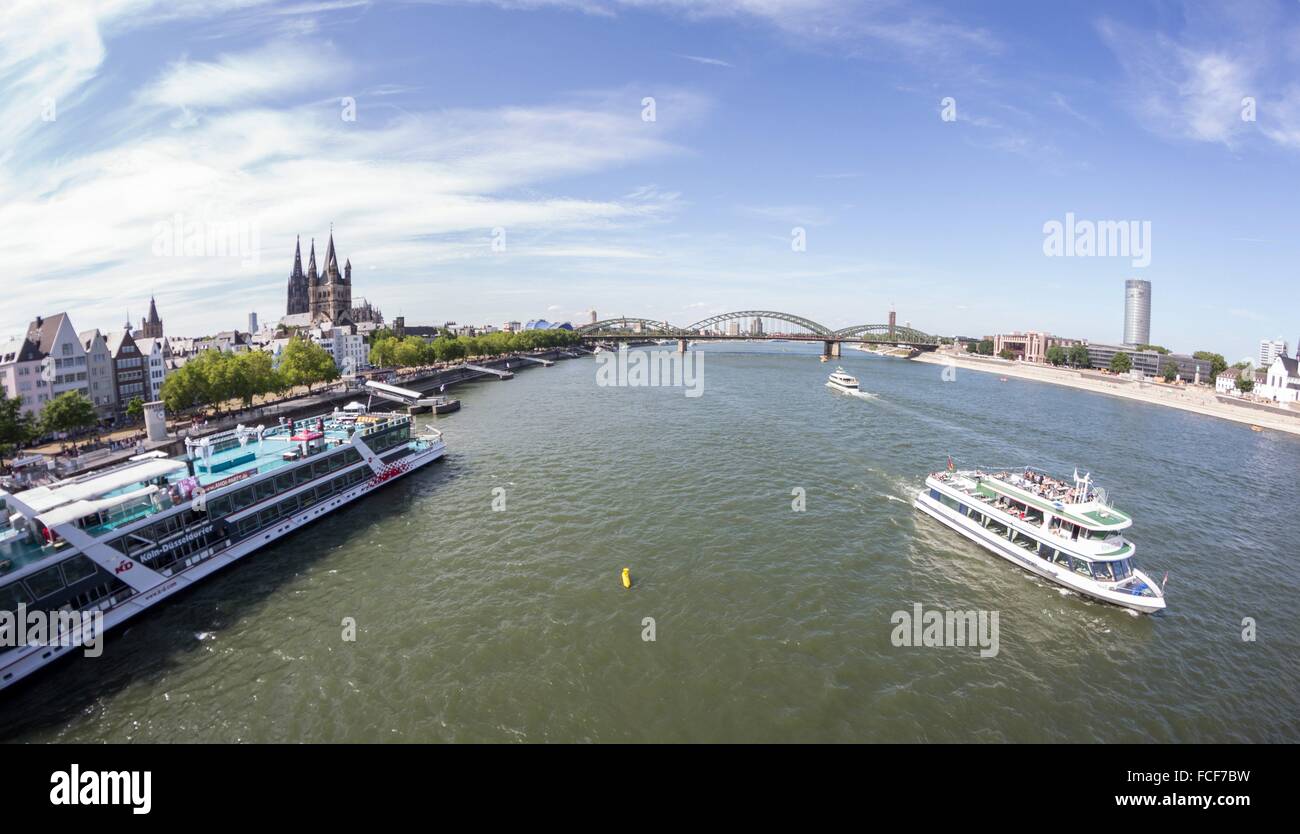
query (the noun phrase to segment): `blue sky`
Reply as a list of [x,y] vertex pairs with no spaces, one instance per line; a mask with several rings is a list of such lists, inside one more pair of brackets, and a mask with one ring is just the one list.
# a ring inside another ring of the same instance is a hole
[[[126,0],[55,4],[17,0],[0,10],[0,248],[11,290],[0,319],[0,334],[19,333],[33,315],[69,311],[78,327],[117,328],[156,295],[170,335],[197,335],[281,316],[295,235],[322,242],[333,222],[340,254],[354,263],[354,293],[413,323],[582,319],[586,310],[688,323],[732,309],[784,309],[835,326],[885,321],[890,304],[917,328],[950,335],[1033,329],[1105,341],[1121,337],[1124,279],[1140,276],[1154,282],[1153,340],[1177,350],[1214,349],[1235,360],[1253,354],[1261,337],[1300,338],[1294,223],[1300,151],[1300,14],[1295,3],[905,3],[852,0],[485,0],[478,2]],[[1150,221],[1150,265],[1136,268],[1129,257],[1047,257],[1042,226],[1070,213],[1081,219]],[[179,218],[181,230],[243,228],[248,248],[234,256],[169,255],[159,247]],[[794,228],[805,230],[806,250],[792,249]],[[954,99],[956,120],[943,119],[943,99]],[[655,98],[655,120],[644,119],[644,98]],[[1255,100],[1254,120],[1243,119],[1243,98]],[[355,120],[344,119],[343,98],[355,101]]]

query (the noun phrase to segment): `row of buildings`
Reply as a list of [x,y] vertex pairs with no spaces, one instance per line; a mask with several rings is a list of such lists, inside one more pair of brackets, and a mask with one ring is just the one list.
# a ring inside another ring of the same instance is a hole
[[119,330],[106,332],[97,329],[78,331],[66,313],[34,318],[25,335],[0,345],[0,385],[7,397],[20,399],[25,413],[37,417],[51,399],[71,391],[79,392],[93,404],[102,421],[121,420],[134,398],[146,402],[157,399],[167,374],[174,366],[173,352],[165,336],[155,301],[151,298],[149,314],[135,330],[129,321]]
[[[293,263],[288,282],[285,315],[275,323],[259,327],[257,313],[250,313],[248,331],[232,330],[201,338],[166,337],[154,298],[138,329],[129,322],[116,331],[76,330],[67,313],[35,318],[24,336],[0,344],[0,385],[7,397],[21,399],[24,412],[38,417],[50,400],[69,391],[79,392],[93,404],[102,422],[122,422],[133,399],[149,402],[159,399],[165,378],[192,358],[213,350],[236,354],[256,350],[268,351],[277,361],[293,338],[305,338],[323,347],[343,374],[369,369],[370,337],[384,326],[383,314],[363,298],[354,305],[351,259],[347,259],[340,268],[331,227],[322,267],[318,270],[314,240],[310,244],[308,263],[304,270],[300,242],[296,242]],[[398,338],[412,335],[430,339],[442,332],[471,336],[501,331],[508,332],[556,328],[573,329],[571,323],[553,323],[540,319],[525,322],[509,321],[499,328],[492,325],[471,326],[448,322],[439,327],[409,326],[399,316],[393,329]]]

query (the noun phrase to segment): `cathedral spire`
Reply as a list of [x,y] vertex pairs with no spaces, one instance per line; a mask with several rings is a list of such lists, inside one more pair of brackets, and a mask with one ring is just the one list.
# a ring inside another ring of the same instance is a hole
[[324,266],[324,274],[327,283],[341,283],[341,278],[337,262],[331,223],[331,230],[326,250]]
[[300,244],[300,237],[296,236],[295,253],[293,271],[291,274],[294,278],[302,275],[302,264]]
[[314,281],[317,277],[317,271],[314,247],[314,237],[311,242],[308,271],[308,279]]

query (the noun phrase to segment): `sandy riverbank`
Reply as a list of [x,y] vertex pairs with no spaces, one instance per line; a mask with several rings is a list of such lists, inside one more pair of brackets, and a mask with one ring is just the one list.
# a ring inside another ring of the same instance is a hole
[[1224,403],[1216,399],[1213,391],[1188,387],[1178,387],[1155,383],[1122,382],[1085,376],[1073,370],[1014,362],[970,358],[941,352],[921,354],[914,360],[939,365],[956,363],[957,369],[976,371],[1054,384],[1189,411],[1240,423],[1293,434],[1300,435],[1300,416],[1290,416]]

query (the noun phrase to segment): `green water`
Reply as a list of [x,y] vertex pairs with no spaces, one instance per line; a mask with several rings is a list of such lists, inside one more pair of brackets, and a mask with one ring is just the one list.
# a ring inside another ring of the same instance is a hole
[[[828,369],[800,345],[705,346],[703,397],[685,398],[681,389],[597,387],[592,357],[524,371],[510,381],[459,386],[463,411],[437,420],[449,445],[449,457],[222,573],[110,636],[103,657],[61,663],[0,697],[0,736],[11,740],[152,741],[1291,741],[1300,740],[1300,632],[1292,606],[1300,594],[1293,534],[1300,439],[1164,408],[970,371],[943,383],[939,367],[850,353],[840,361],[875,398],[851,398],[823,387]],[[1118,507],[1134,514],[1138,564],[1158,580],[1168,570],[1168,613],[1148,618],[1071,596],[960,539],[909,504],[928,471],[942,468],[949,453],[962,464],[1090,470]],[[999,653],[987,659],[970,647],[894,647],[890,615],[919,602],[929,608],[998,611]],[[1257,620],[1258,640],[1242,641],[1244,617]],[[343,640],[343,618],[356,618],[356,642]],[[806,512],[791,510],[796,487],[806,492]],[[642,640],[646,617],[655,619],[655,641]],[[504,488],[505,511],[492,510],[497,487]],[[626,565],[635,583],[629,592],[618,578]]]

